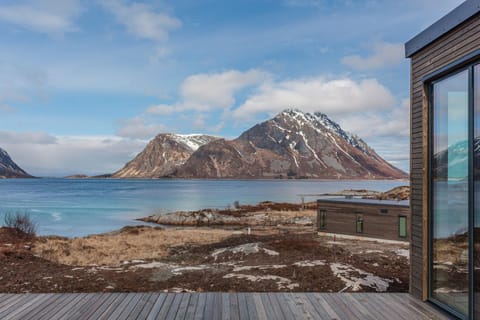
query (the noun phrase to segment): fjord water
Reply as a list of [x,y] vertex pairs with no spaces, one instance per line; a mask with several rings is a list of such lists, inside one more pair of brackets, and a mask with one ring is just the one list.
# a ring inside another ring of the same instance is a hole
[[[3,215],[8,212],[27,212],[38,224],[38,235],[58,235],[72,237],[113,231],[127,225],[141,224],[136,218],[144,217],[155,213],[164,213],[177,210],[195,210],[205,208],[225,208],[237,201],[241,204],[253,204],[263,201],[300,202],[300,194],[316,194],[339,191],[347,189],[366,189],[380,191],[385,191],[396,186],[408,185],[408,181],[386,180],[255,180],[126,180],[96,179],[74,180],[66,179],[0,179],[0,224],[3,223]],[[316,197],[306,197],[305,201],[314,201]]]

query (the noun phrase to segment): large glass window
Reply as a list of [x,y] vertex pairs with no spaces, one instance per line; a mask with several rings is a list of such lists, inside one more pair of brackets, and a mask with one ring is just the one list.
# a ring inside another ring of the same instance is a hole
[[468,226],[469,208],[468,204],[469,194],[469,136],[468,132],[469,80],[469,71],[465,70],[442,80],[433,83],[433,116],[432,131],[433,137],[431,163],[431,251],[431,274],[430,293],[433,298],[463,314],[468,314],[469,275]]

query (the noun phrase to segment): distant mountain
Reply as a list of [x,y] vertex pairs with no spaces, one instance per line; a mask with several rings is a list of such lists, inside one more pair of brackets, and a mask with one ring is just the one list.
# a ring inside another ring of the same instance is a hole
[[30,175],[18,166],[10,157],[6,151],[0,148],[0,178],[32,178],[32,176]]
[[305,178],[346,179],[392,179],[408,178],[407,174],[384,160],[360,138],[346,132],[336,123],[321,113],[310,114],[293,109],[288,109],[269,120],[259,124],[246,131],[238,138],[230,141],[221,139],[205,144],[192,154],[187,161],[174,172],[174,177],[189,178]]
[[216,137],[205,135],[190,135],[168,134],[160,134],[150,141],[143,151],[136,156],[133,160],[129,162],[120,170],[114,173],[111,177],[114,178],[157,178],[171,175],[179,166],[183,165],[188,158],[201,146],[217,139]]
[[198,178],[262,179],[275,178],[310,178],[333,179],[401,179],[408,178],[407,174],[384,160],[360,138],[344,131],[339,125],[321,113],[310,114],[293,109],[288,109],[269,120],[254,126],[234,140],[227,140],[209,136],[197,135],[182,136],[171,134],[160,134],[148,144],[146,148],[122,169],[113,174],[112,178],[155,178],[159,177]]

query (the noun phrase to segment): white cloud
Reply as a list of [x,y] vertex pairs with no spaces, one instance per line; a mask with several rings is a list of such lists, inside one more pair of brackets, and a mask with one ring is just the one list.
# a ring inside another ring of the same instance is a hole
[[147,139],[151,138],[156,135],[165,130],[165,126],[158,124],[150,124],[146,122],[144,118],[138,117],[134,117],[136,118],[120,120],[118,124],[118,128],[116,134],[121,137],[127,138],[138,139]]
[[178,19],[165,13],[159,12],[155,12],[149,5],[141,3],[135,3],[129,4],[122,0],[105,0],[100,2],[114,15],[118,22],[124,25],[129,33],[140,38],[156,41],[163,41],[167,39],[170,31],[180,27],[182,22]]
[[349,114],[347,114],[335,120],[346,130],[353,132],[363,138],[372,138],[389,136],[392,137],[409,137],[410,133],[410,106],[409,99],[403,99],[401,104],[388,110],[388,112],[379,113],[369,110],[365,112]]
[[264,113],[274,114],[286,108],[296,107],[306,112],[322,111],[328,115],[336,115],[367,110],[377,110],[391,107],[395,103],[395,99],[387,88],[382,85],[375,79],[367,79],[359,81],[355,81],[351,79],[345,78],[330,80],[320,77],[315,78],[299,79],[273,83],[267,83],[261,86],[256,94],[252,95],[240,106],[233,113],[234,117],[238,119],[247,119],[253,117],[255,114]]
[[[119,169],[145,147],[147,141],[130,139],[126,139],[110,136],[59,136],[55,137],[56,143],[52,144],[48,144],[38,143],[34,141],[20,143],[0,141],[0,146],[6,150],[17,164],[31,174],[37,176],[64,176],[72,174],[81,174],[94,175],[98,174],[111,173]],[[9,132],[11,136],[22,135],[22,133]]]
[[264,82],[268,78],[268,74],[262,71],[253,69],[243,72],[232,70],[221,73],[211,74],[203,74],[193,75],[187,78],[183,83],[181,87],[181,91],[185,104],[193,106],[197,106],[201,109],[219,108],[224,109],[232,106],[235,102],[234,95],[238,90]]
[[221,73],[201,74],[193,75],[186,78],[183,82],[180,89],[181,98],[178,103],[171,105],[162,104],[149,107],[146,112],[152,114],[164,115],[189,110],[204,112],[216,109],[227,109],[232,107],[235,103],[235,95],[241,90],[249,87],[256,86],[269,81],[270,75],[263,71],[253,69],[243,72],[235,70],[226,71]]
[[22,2],[12,5],[0,5],[0,20],[36,32],[51,34],[62,34],[78,30],[74,23],[75,18],[79,16],[83,10],[79,0],[31,0]]
[[376,43],[372,46],[373,51],[371,55],[366,57],[362,57],[358,55],[354,55],[346,56],[342,58],[342,63],[354,69],[359,70],[363,70],[378,69],[383,67],[388,66],[396,65],[404,61],[404,45],[400,43],[392,43],[380,42]]
[[5,144],[28,144],[32,143],[41,145],[50,144],[55,144],[57,141],[56,137],[44,132],[22,132],[0,131],[0,147]]

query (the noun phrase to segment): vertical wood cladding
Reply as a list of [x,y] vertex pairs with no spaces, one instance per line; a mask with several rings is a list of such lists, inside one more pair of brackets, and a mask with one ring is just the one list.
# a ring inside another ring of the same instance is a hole
[[[372,204],[344,201],[326,201],[318,200],[318,212],[317,221],[321,221],[320,217],[323,211],[325,215],[325,223],[323,227],[318,224],[318,231],[322,232],[344,234],[348,235],[368,237],[400,241],[409,241],[411,236],[410,223],[410,209],[408,206],[385,204]],[[407,237],[399,237],[399,216],[406,217],[407,221]],[[363,232],[357,232],[360,228]]]
[[426,299],[427,282],[427,251],[426,225],[427,219],[427,170],[428,116],[427,89],[422,79],[426,76],[475,51],[480,49],[480,15],[477,14],[419,51],[411,57],[411,162],[410,166],[411,178],[411,207],[412,211],[411,222],[412,237],[411,246],[411,275],[410,292],[417,297]]

